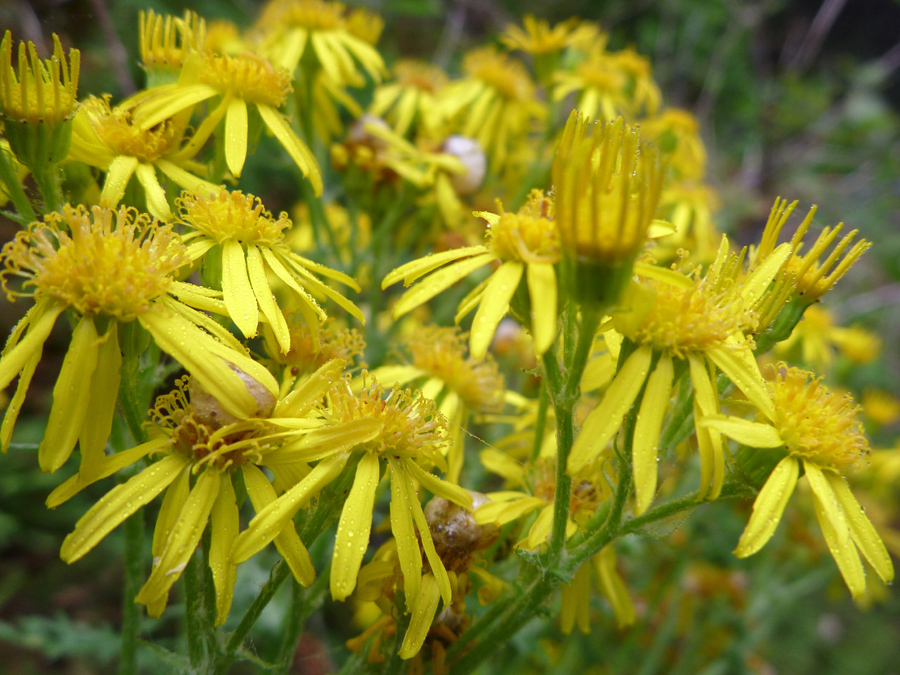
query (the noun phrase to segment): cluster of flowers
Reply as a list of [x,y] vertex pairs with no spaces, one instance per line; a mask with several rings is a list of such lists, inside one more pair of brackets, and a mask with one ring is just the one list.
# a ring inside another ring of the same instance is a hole
[[[465,601],[473,575],[480,579],[479,600],[489,603],[504,587],[478,560],[508,522],[533,518],[519,548],[542,551],[557,531],[564,540],[590,531],[624,475],[633,475],[633,515],[645,514],[658,497],[659,455],[691,442],[699,455],[698,500],[715,500],[729,476],[760,490],[735,554],[751,556],[771,538],[800,476],[807,477],[824,537],[854,597],[865,592],[864,559],[886,583],[894,576],[888,551],[849,489],[843,473],[865,458],[868,447],[853,401],[833,395],[815,375],[781,362],[761,371],[758,359],[778,343],[795,340],[798,322],[870,246],[839,226],[808,237],[814,209],[785,244],[778,241],[794,205],[776,202],[759,244],[736,252],[713,224],[716,196],[703,182],[706,158],[695,120],[682,110],[664,109],[648,61],[631,50],[611,51],[597,25],[573,20],[553,27],[531,18],[502,35],[503,46],[474,50],[463,59],[463,77],[453,81],[433,65],[400,60],[389,74],[376,48],[381,19],[325,0],[272,0],[250,30],[198,18],[140,14],[141,60],[148,87],[115,106],[109,96],[78,98],[78,50],[39,59],[32,44],[19,44],[16,70],[9,32],[0,46],[0,180],[23,228],[0,254],[6,296],[34,302],[10,336],[0,359],[0,388],[19,378],[0,429],[4,452],[51,330],[64,313],[74,325],[38,456],[42,470],[57,471],[79,447],[80,469],[47,498],[50,508],[137,462],[142,469],[93,505],[61,546],[64,561],[78,561],[126,519],[163,493],[152,541],[153,570],[136,599],[157,617],[207,529],[218,624],[229,616],[237,566],[273,542],[298,582],[308,587],[317,574],[293,518],[344,476],[353,476],[338,518],[329,582],[332,598],[374,600],[385,614],[351,648],[378,633],[370,658],[380,658],[384,640],[396,631],[398,593],[411,616],[399,656],[416,659],[427,642],[438,669],[444,669],[444,647],[466,630]],[[173,392],[158,398],[132,448],[106,453],[123,379],[123,363],[166,353],[188,372]],[[221,185],[239,179],[263,132],[273,135],[303,176],[304,209],[275,216],[254,196]],[[590,569],[624,625],[635,613],[609,544],[599,547],[563,591],[563,628],[588,630]],[[490,348],[507,313],[528,332],[544,385],[541,405],[507,390]],[[509,405],[518,431],[480,459],[508,489],[485,496],[459,487],[466,472],[466,430],[473,421],[496,420]],[[475,313],[467,335],[423,322],[428,301],[474,279],[458,305],[456,323]],[[387,337],[406,347],[399,364],[365,369],[363,336],[347,322],[366,322],[369,342]],[[365,564],[381,484],[389,483],[391,539]],[[577,402],[594,404],[575,433],[571,412]],[[333,287],[334,282],[370,297],[359,306]],[[383,312],[387,289],[401,281],[406,291]],[[332,266],[317,261],[316,244],[332,243]],[[241,531],[239,512],[247,497],[256,514]],[[722,406],[726,389],[743,399],[733,410]],[[497,196],[518,208],[487,210]],[[375,85],[368,107],[360,103],[365,84]],[[441,251],[414,259],[412,252],[428,245]],[[42,200],[27,195],[29,172]],[[569,519],[554,523],[561,499]],[[316,159],[330,150],[331,173]],[[511,51],[528,54],[532,72]],[[423,510],[420,490],[435,496]]]

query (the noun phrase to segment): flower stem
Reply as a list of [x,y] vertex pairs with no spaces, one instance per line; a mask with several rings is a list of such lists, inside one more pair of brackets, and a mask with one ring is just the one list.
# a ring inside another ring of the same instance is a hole
[[141,616],[140,606],[133,601],[141,586],[141,580],[144,576],[143,553],[144,528],[143,511],[138,511],[124,522],[125,551],[124,555],[125,575],[123,586],[123,611],[119,668],[119,675],[137,675],[137,647]]
[[188,658],[192,667],[197,668],[203,663],[205,657],[204,636],[203,596],[202,592],[200,562],[196,553],[190,557],[183,574],[185,599],[185,624],[188,647]]

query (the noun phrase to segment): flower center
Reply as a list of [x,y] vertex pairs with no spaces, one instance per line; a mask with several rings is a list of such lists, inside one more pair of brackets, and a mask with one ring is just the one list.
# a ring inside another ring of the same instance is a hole
[[179,207],[179,220],[213,239],[220,244],[228,240],[262,243],[272,245],[279,243],[283,238],[285,229],[289,229],[292,224],[286,213],[281,213],[276,220],[257,197],[237,191],[222,190],[216,195],[211,195],[207,198],[197,193],[185,194],[177,200]]
[[395,65],[394,70],[398,81],[405,88],[410,88],[434,94],[446,84],[447,78],[442,70],[429,64],[410,60],[402,60]]
[[26,294],[8,289],[8,275],[26,277],[25,287],[34,286],[34,297],[49,296],[59,299],[82,314],[107,314],[121,321],[129,321],[148,310],[155,299],[165,294],[171,282],[171,274],[188,260],[179,236],[167,225],[162,225],[148,216],[123,207],[116,211],[95,206],[89,211],[83,206],[73,207],[66,205],[62,212],[48,214],[43,222],[38,221],[5,246],[0,257],[4,262],[3,284],[9,297]]
[[133,123],[131,112],[117,108],[111,110],[108,100],[93,97],[85,101],[79,114],[85,114],[89,119],[100,139],[115,155],[135,157],[142,162],[152,162],[176,149],[184,135],[185,124],[180,124],[174,119],[167,120],[146,131]]
[[622,92],[626,84],[626,78],[623,72],[615,68],[608,58],[602,56],[581,62],[578,66],[577,72],[588,88],[593,88],[605,92]]
[[284,69],[278,69],[264,58],[248,53],[244,53],[237,56],[218,55],[207,53],[204,57],[203,82],[217,89],[224,94],[228,93],[238,96],[248,102],[262,104],[277,108],[284,104],[288,93],[292,90],[290,74]]
[[823,466],[841,470],[853,466],[868,453],[869,447],[862,425],[856,418],[860,409],[849,396],[840,397],[835,395],[809,372],[780,363],[777,368],[775,380],[770,383],[775,405],[777,427],[789,453]]
[[509,100],[525,101],[533,98],[534,87],[524,66],[491,48],[486,48],[472,51],[464,59],[463,68],[468,76],[482,81],[498,91],[505,98]]
[[270,3],[260,20],[260,24],[272,28],[277,28],[285,25],[306,28],[312,30],[334,30],[345,27],[345,8],[343,4],[338,2],[327,2],[323,0],[283,0]]

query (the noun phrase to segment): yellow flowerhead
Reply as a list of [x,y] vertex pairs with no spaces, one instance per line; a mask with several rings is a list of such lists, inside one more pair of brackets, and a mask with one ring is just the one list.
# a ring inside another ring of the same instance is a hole
[[499,40],[510,49],[518,49],[534,55],[540,55],[553,52],[558,52],[570,46],[581,47],[589,42],[605,41],[595,25],[572,18],[557,24],[551,28],[546,20],[536,18],[530,14],[523,17],[523,28],[513,25],[507,26]]
[[777,344],[775,348],[776,353],[785,358],[793,351],[798,351],[804,364],[819,369],[827,369],[831,364],[833,357],[833,351],[836,347],[850,362],[862,365],[874,361],[881,351],[882,341],[878,336],[858,326],[845,327],[837,325],[833,313],[817,305],[810,305],[805,311],[801,320],[787,339]]
[[204,19],[190,10],[185,11],[184,18],[158,14],[151,10],[139,12],[139,28],[141,65],[148,76],[148,86],[150,87],[176,80],[181,67],[189,53],[206,50],[206,23]]
[[[552,344],[556,334],[557,302],[556,273],[553,266],[559,259],[554,222],[550,219],[553,212],[552,201],[539,191],[533,191],[527,203],[515,214],[504,212],[501,205],[499,214],[480,212],[476,214],[488,221],[489,227],[486,233],[490,245],[472,246],[432,255],[406,264],[387,275],[382,283],[382,289],[402,279],[406,287],[425,276],[422,281],[403,295],[394,307],[393,314],[396,318],[425,302],[480,267],[499,259],[502,265],[460,303],[457,321],[478,306],[470,334],[470,350],[473,358],[483,358],[502,317],[512,308],[521,322],[531,326],[536,354],[543,354]],[[516,294],[524,277],[523,293]],[[515,296],[516,304],[511,306]]]
[[34,43],[18,43],[18,75],[13,65],[12,56],[13,49],[11,32],[7,30],[0,45],[0,118],[5,136],[18,160],[33,171],[43,172],[47,165],[61,162],[68,152],[71,130],[71,119],[77,107],[77,89],[79,74],[80,51],[71,49],[67,60],[57,35],[53,35],[54,45],[53,56],[47,60],[39,60]]
[[611,121],[622,114],[631,116],[635,113],[629,92],[630,77],[603,48],[594,48],[588,58],[579,62],[573,71],[557,71],[554,75],[553,99],[560,102],[572,93],[579,92],[575,106],[588,117],[602,121]]
[[[77,561],[97,545],[108,533],[165,490],[152,542],[153,570],[135,600],[147,606],[149,616],[158,617],[166,606],[169,592],[195,550],[208,524],[211,535],[210,564],[216,594],[217,626],[225,621],[231,605],[237,565],[228,558],[239,529],[239,507],[233,481],[243,485],[257,513],[276,500],[276,496],[309,472],[307,465],[290,457],[290,446],[300,441],[307,447],[340,445],[331,428],[323,434],[308,415],[340,372],[342,361],[328,363],[305,380],[302,387],[278,399],[261,384],[247,377],[247,385],[259,404],[253,417],[233,421],[208,393],[186,377],[180,379],[174,392],[158,398],[151,412],[150,441],[110,457],[100,475],[88,480],[76,474],[49,495],[48,505],[55,508],[94,481],[106,477],[153,453],[159,459],[108,493],[81,518],[63,544],[60,557],[68,563]],[[287,523],[273,541],[299,583],[308,587],[316,577],[310,558],[292,523]],[[301,420],[311,423],[308,428],[297,428]],[[262,472],[263,467],[275,477],[273,482]],[[366,433],[377,432],[377,425],[370,427]]]
[[132,178],[136,177],[144,191],[148,209],[153,216],[167,221],[172,215],[165,189],[160,182],[157,170],[166,178],[183,189],[213,191],[219,188],[197,176],[206,172],[206,168],[190,159],[199,148],[189,144],[182,148],[189,119],[184,114],[165,120],[151,129],[145,129],[135,123],[131,109],[120,107],[110,108],[109,98],[90,97],[82,103],[75,117],[69,158],[97,167],[107,172],[100,198],[102,204],[114,208],[119,204]]
[[80,52],[76,49],[70,50],[67,60],[57,35],[53,36],[54,47],[52,59],[44,60],[39,59],[34,43],[20,42],[18,50],[18,77],[12,61],[13,42],[10,31],[6,31],[0,47],[0,113],[7,125],[11,122],[25,123],[33,127],[44,125],[51,128],[60,125],[71,118],[77,106],[77,88],[79,76]]
[[[278,386],[267,371],[247,357],[242,347],[223,329],[168,295],[173,294],[193,303],[201,297],[190,285],[173,281],[172,273],[189,260],[181,240],[170,228],[132,210],[65,206],[62,212],[48,214],[7,244],[0,255],[4,268],[0,274],[9,299],[31,295],[37,302],[14,330],[0,360],[0,387],[4,387],[21,372],[16,399],[24,396],[41,355],[42,347],[61,312],[71,309],[79,318],[54,391],[54,401],[44,439],[38,449],[41,468],[53,472],[63,464],[80,440],[83,476],[97,475],[112,421],[119,385],[121,358],[118,332],[135,319],[150,333],[161,349],[175,357],[209,391],[215,393],[229,413],[245,418],[256,406],[233,366],[249,374],[274,393]],[[19,406],[9,406],[2,430],[2,446],[7,447]],[[16,276],[26,279],[19,290],[10,287],[10,278]]]
[[[865,576],[860,557],[860,552],[887,584],[893,579],[893,566],[882,541],[854,497],[842,473],[860,464],[870,449],[858,416],[859,409],[850,398],[836,396],[811,373],[780,363],[768,387],[772,405],[764,414],[762,422],[719,416],[703,422],[704,426],[715,429],[744,445],[739,460],[752,479],[760,471],[771,471],[754,503],[753,512],[735,551],[740,558],[757,552],[772,537],[803,469],[814,495],[816,514],[829,548],[853,596],[858,597],[865,591]],[[772,470],[773,458],[778,464]]]
[[573,110],[564,130],[553,165],[551,175],[555,189],[556,221],[561,243],[571,270],[570,289],[577,297],[607,305],[614,303],[629,278],[633,261],[644,245],[660,199],[663,177],[655,149],[642,142],[637,129],[626,124],[621,117],[611,123],[591,125],[586,117]]
[[370,114],[385,118],[397,133],[404,136],[411,130],[420,130],[430,136],[436,136],[445,123],[443,112],[437,102],[437,97],[442,88],[447,85],[447,77],[443,70],[431,64],[412,60],[401,60],[393,68],[396,78],[396,82],[384,84],[376,88]]
[[204,258],[204,264],[221,271],[221,284],[226,312],[246,337],[255,337],[261,316],[269,323],[282,352],[290,350],[290,333],[282,310],[276,301],[269,281],[270,275],[278,278],[291,292],[308,324],[317,329],[319,320],[327,317],[313,296],[330,298],[363,323],[364,317],[356,306],[317,278],[315,272],[359,290],[355,281],[346,275],[313,262],[293,252],[283,242],[284,232],[293,226],[287,214],[282,212],[276,220],[257,197],[237,191],[220,190],[214,194],[186,193],[177,200],[179,208],[178,221],[191,228],[184,237],[192,261]]
[[641,134],[644,139],[655,144],[676,178],[701,180],[705,173],[707,154],[700,133],[699,124],[695,117],[685,110],[669,108],[655,116],[641,120]]

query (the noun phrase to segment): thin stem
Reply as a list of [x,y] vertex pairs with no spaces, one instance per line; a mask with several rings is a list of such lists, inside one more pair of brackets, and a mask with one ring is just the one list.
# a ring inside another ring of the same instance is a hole
[[59,210],[62,206],[63,201],[60,176],[58,167],[54,164],[47,167],[43,170],[35,172],[33,174],[34,179],[43,197],[47,213]]
[[291,610],[288,618],[284,636],[276,660],[278,667],[274,672],[286,675],[291,672],[293,661],[299,639],[305,629],[306,621],[311,612],[323,595],[328,584],[329,574],[322,573],[308,590],[304,589],[296,580],[292,580],[291,591]]
[[535,432],[530,461],[533,464],[538,458],[543,442],[549,405],[549,397],[546,382],[542,380],[540,388],[539,403],[535,428]]
[[203,607],[200,562],[195,553],[190,558],[182,576],[184,582],[185,604],[185,623],[189,661],[192,667],[197,668],[203,663],[205,657]]
[[123,587],[123,611],[119,667],[118,671],[119,675],[137,675],[137,649],[141,615],[140,605],[133,601],[139,591],[144,573],[143,555],[144,526],[143,511],[138,511],[126,520],[124,524],[125,550],[124,556],[125,576]]

